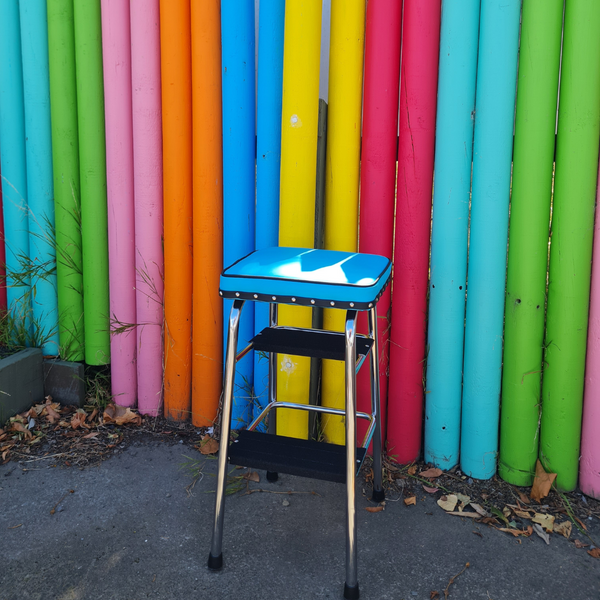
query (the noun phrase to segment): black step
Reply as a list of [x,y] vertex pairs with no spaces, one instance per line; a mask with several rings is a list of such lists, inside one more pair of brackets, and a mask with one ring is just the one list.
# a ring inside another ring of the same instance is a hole
[[[241,430],[237,439],[229,446],[229,460],[231,464],[265,470],[272,472],[282,473],[342,483],[346,483],[346,448],[343,446],[309,440],[304,440],[254,431]],[[360,468],[367,449],[360,447],[357,450],[357,473]]]
[[[315,330],[286,327],[267,327],[253,338],[252,342],[254,350],[268,352],[337,360],[345,361],[345,337],[343,333],[321,330]],[[373,342],[368,336],[356,335],[356,356],[367,355]]]

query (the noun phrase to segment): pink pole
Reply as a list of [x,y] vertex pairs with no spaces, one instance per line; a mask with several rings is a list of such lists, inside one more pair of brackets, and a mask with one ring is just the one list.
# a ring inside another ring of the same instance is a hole
[[133,162],[130,17],[128,4],[119,0],[102,0],[102,33],[104,76],[107,182],[110,303],[111,342],[111,377],[112,393],[117,403],[124,406],[135,406],[137,393],[136,350],[135,233]]
[[426,318],[436,114],[441,8],[441,0],[404,0],[404,10],[399,125],[398,170],[394,262],[394,293],[392,307],[388,417],[388,453],[401,463],[416,461],[420,454],[423,411],[423,369],[425,365]]
[[162,401],[163,363],[162,356],[163,293],[163,259],[162,244],[163,222],[162,187],[162,147],[159,0],[130,0],[133,128],[135,225],[135,247],[137,334],[138,407],[141,414],[158,415]]
[[[581,452],[579,475],[579,486],[583,493],[596,499],[600,500],[600,437],[598,433],[600,429],[600,215],[598,209],[596,213],[593,252],[588,334],[582,431]],[[597,206],[600,201],[600,184],[597,190]],[[598,179],[600,183],[600,169]]]
[[[400,60],[400,51],[402,3],[395,0],[370,0],[367,5],[366,26],[362,153],[361,158],[361,181],[359,243],[359,252],[378,254],[392,258],[396,165],[396,153]],[[385,443],[389,345],[389,315],[391,300],[391,290],[389,286],[377,304],[379,353],[380,389],[382,416],[382,438]],[[370,384],[369,369],[363,367],[357,377],[358,409],[370,413]],[[359,314],[359,330],[364,333],[368,332],[366,312]],[[358,422],[358,439],[362,438],[366,430],[365,422],[361,418]]]

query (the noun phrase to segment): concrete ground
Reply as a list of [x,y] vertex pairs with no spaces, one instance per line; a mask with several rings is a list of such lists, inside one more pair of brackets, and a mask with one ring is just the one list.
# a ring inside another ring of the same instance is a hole
[[[203,460],[200,454],[180,445],[151,443],[134,445],[96,467],[83,469],[51,467],[52,458],[19,463],[12,462],[0,467],[0,600],[191,598],[216,600],[235,598],[268,600],[342,598],[345,548],[344,486],[282,475],[277,483],[269,484],[261,472],[261,482],[250,487],[295,494],[255,493],[228,497],[226,503],[223,572],[214,573],[207,570],[213,511],[216,461],[206,460],[202,476],[189,495],[185,488],[193,481],[183,466],[186,455]],[[357,487],[359,572],[361,599],[430,600],[435,589],[443,600],[447,582],[470,562],[470,567],[449,587],[450,600],[475,600],[598,600],[600,596],[600,559],[591,558],[584,549],[576,549],[573,538],[582,536],[575,530],[570,541],[554,534],[548,546],[537,536],[518,539],[470,520],[445,514],[430,496],[419,493],[417,506],[406,507],[402,501],[388,502],[383,512],[371,514],[364,509],[370,504]],[[600,521],[589,521],[591,537],[600,541]]]

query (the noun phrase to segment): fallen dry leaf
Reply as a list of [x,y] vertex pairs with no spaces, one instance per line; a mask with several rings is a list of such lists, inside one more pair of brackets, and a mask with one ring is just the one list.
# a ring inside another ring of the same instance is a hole
[[131,408],[113,404],[109,404],[105,409],[103,415],[104,422],[107,424],[114,423],[118,425],[130,424],[135,425],[141,425],[142,419],[140,415],[133,412]]
[[572,532],[572,523],[569,521],[564,521],[560,523],[554,524],[553,531],[558,534],[562,535],[568,539]]
[[371,513],[376,513],[380,512],[384,510],[384,507],[382,506],[378,506],[374,507],[368,506],[369,507],[365,507],[365,510]]
[[219,449],[219,443],[213,438],[209,434],[203,435],[203,437],[199,445],[196,446],[199,451],[204,455],[208,455],[216,453]]
[[254,471],[246,472],[243,476],[244,479],[258,483],[260,482],[260,477],[258,473]]
[[98,414],[98,409],[96,408],[95,407],[90,415],[88,415],[87,420],[88,421],[90,422],[94,420],[94,419]]
[[22,525],[23,524],[19,524],[14,526],[9,526],[8,529],[16,529],[21,527]]
[[579,518],[575,516],[574,518],[575,518],[582,528],[586,531],[588,529],[584,522],[582,522]]
[[496,528],[497,530],[511,534],[515,537],[523,536],[528,538],[531,534],[533,532],[529,530],[532,528],[528,528],[523,530],[508,528]]
[[52,424],[59,420],[60,420],[60,414],[52,407],[53,406],[49,404],[45,406],[46,418],[48,422]]
[[446,511],[449,512],[454,511],[458,501],[457,495],[451,494],[446,496],[445,495],[438,499],[437,504]]
[[482,517],[486,517],[490,516],[488,512],[482,507],[478,504],[473,502],[470,502],[470,506]]
[[93,432],[88,434],[84,436],[83,435],[83,439],[91,439],[97,437],[99,434],[99,432]]
[[600,558],[600,548],[596,548],[598,547],[595,548],[587,551],[587,552],[589,555],[595,558]]
[[470,502],[470,497],[466,495],[460,493],[456,493],[456,496],[461,504],[465,506],[469,504]]
[[452,515],[461,516],[469,518],[481,518],[480,514],[476,512],[462,511],[452,511],[454,512],[449,512],[446,514]]
[[589,546],[589,544],[586,544],[582,542],[578,539],[575,539],[574,542],[575,547],[579,549],[585,548]]
[[521,518],[526,519],[531,519],[532,517],[531,513],[525,511],[517,510],[515,509],[514,511],[515,515]]
[[532,519],[533,522],[539,524],[548,531],[553,531],[553,527],[555,519],[554,515],[536,513]]
[[407,472],[408,472],[409,475],[415,475],[417,470],[417,466],[415,465],[413,465],[409,467]]
[[417,500],[416,496],[411,496],[404,499],[404,504],[407,506],[415,505],[417,504]]
[[518,494],[520,500],[525,504],[530,504],[530,501],[528,497],[523,493],[519,491]]
[[511,515],[511,510],[509,507],[505,506],[502,510],[502,514],[508,519]]
[[71,428],[75,430],[79,428],[89,428],[85,421],[86,421],[87,415],[85,411],[79,408],[73,415],[71,419]]
[[439,488],[431,487],[429,487],[424,485],[422,486],[424,490],[424,491],[431,494],[435,493],[439,491]]
[[549,494],[553,483],[556,478],[556,473],[547,473],[538,458],[536,465],[536,471],[534,480],[530,495],[533,500],[539,502]]
[[442,475],[442,470],[438,468],[430,468],[420,473],[419,476],[425,478],[436,478]]
[[533,529],[537,535],[545,541],[548,546],[550,543],[549,535],[543,530],[542,526],[536,523],[533,525]]

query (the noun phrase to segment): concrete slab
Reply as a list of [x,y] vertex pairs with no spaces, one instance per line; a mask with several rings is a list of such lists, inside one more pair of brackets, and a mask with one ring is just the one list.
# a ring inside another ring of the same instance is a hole
[[43,370],[42,366],[43,358],[41,349],[31,348],[16,353],[0,361],[0,425],[14,415],[29,409],[32,405],[44,401]]
[[85,402],[85,391],[84,366],[82,363],[57,360],[45,360],[43,366],[45,395],[51,395],[54,401],[67,405],[83,406]]
[[[219,573],[209,572],[206,566],[211,536],[216,460],[205,460],[201,478],[189,492],[190,476],[182,466],[189,460],[186,456],[202,461],[203,457],[182,445],[152,444],[131,446],[100,466],[83,470],[52,467],[53,456],[0,466],[0,600],[43,600],[175,598],[289,600],[342,598],[345,550],[344,486],[282,475],[276,484],[267,483],[263,472],[258,487],[269,491],[227,497],[225,514],[224,569]],[[389,499],[385,511],[373,514],[364,509],[370,504],[357,487],[359,576],[362,600],[428,600],[435,589],[443,599],[446,585],[469,561],[470,567],[451,586],[449,600],[598,600],[600,587],[600,561],[560,536],[552,535],[550,546],[536,536],[519,540],[468,519],[446,515],[425,492],[418,495],[417,506],[406,507],[401,499]],[[600,540],[600,520],[587,521],[592,539]]]

